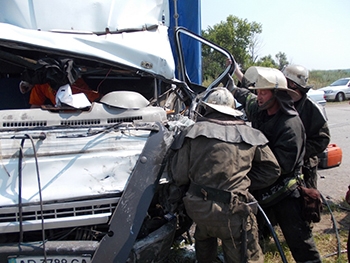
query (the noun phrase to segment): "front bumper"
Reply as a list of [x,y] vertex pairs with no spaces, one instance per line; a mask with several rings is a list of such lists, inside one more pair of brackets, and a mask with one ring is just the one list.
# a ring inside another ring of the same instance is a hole
[[[136,241],[131,251],[127,262],[148,262],[151,258],[155,262],[163,262],[169,253],[174,237],[176,229],[176,218],[174,218],[167,223],[144,238]],[[45,243],[45,250],[47,255],[79,256],[88,255],[92,256],[97,249],[100,243],[97,241],[49,241]],[[0,262],[8,262],[8,257],[23,256],[43,256],[43,244],[38,242],[33,243],[24,243],[0,244]]]

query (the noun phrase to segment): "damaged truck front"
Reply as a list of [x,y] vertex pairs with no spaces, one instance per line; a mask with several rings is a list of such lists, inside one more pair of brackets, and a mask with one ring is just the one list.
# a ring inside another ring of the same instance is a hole
[[[166,170],[166,158],[175,134],[188,123],[197,93],[204,91],[204,87],[186,83],[187,72],[182,68],[183,81],[175,79],[175,64],[164,19],[168,16],[168,2],[156,0],[142,1],[42,1],[0,0],[0,133],[0,262],[18,263],[58,262],[62,263],[91,262],[164,262],[171,247],[176,231],[182,226],[168,201],[168,180]],[[56,105],[43,105],[39,108],[31,108],[29,101],[30,93],[21,92],[19,86],[22,80],[33,84],[71,84],[78,78],[82,78],[93,92],[101,96],[87,105],[80,106],[73,93]],[[221,77],[233,70],[229,66]]]

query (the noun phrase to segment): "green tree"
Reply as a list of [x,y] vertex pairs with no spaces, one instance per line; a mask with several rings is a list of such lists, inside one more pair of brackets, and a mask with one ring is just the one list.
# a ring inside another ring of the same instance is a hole
[[275,55],[277,56],[275,56],[277,60],[278,68],[280,70],[282,70],[284,66],[288,65],[289,63],[287,59],[287,57],[285,53],[279,52],[279,53]]
[[257,61],[258,57],[259,50],[261,46],[261,42],[259,36],[259,34],[255,33],[253,33],[251,37],[251,40],[248,49],[249,49],[250,59],[252,63],[255,63]]
[[[252,63],[253,59],[249,54],[249,49],[252,49],[252,44],[256,39],[257,34],[262,33],[262,28],[261,24],[254,22],[250,22],[246,19],[241,19],[235,16],[229,15],[226,20],[202,31],[202,36],[212,42],[226,49],[233,55],[235,59],[243,68],[247,65]],[[209,47],[203,45],[202,52],[203,60],[202,58],[203,70],[203,80],[216,78],[223,68],[226,62],[224,57],[217,54],[217,52],[213,52]]]
[[278,65],[274,60],[271,55],[267,55],[269,56],[265,56],[259,59],[255,65],[258,66],[267,67],[278,68]]

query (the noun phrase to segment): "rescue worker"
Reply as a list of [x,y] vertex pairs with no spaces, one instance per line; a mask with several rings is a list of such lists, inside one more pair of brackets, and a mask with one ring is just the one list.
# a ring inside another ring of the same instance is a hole
[[307,93],[311,87],[306,85],[309,77],[309,72],[305,67],[298,65],[287,65],[282,71],[286,78],[287,78],[288,88],[295,90],[298,94],[298,98],[294,101],[294,105],[299,114],[304,126],[306,134],[306,148],[302,170],[305,183],[308,188],[313,188],[317,189],[317,168],[319,161],[317,155],[323,152],[327,147],[330,141],[330,133],[326,119],[319,105],[311,100],[307,95]]
[[235,102],[232,94],[225,87],[218,87],[211,90],[201,104],[205,109],[205,113],[197,119],[195,123],[184,130],[174,141],[172,148],[175,152],[169,164],[173,180],[178,187],[189,186],[183,201],[188,215],[197,224],[194,236],[197,262],[202,263],[212,263],[217,258],[217,238],[221,239],[225,262],[229,263],[236,262],[263,262],[263,255],[259,245],[257,224],[255,214],[257,210],[256,201],[248,191],[248,188],[255,189],[266,187],[276,181],[280,173],[279,167],[276,159],[267,145],[268,141],[260,131],[252,128],[239,118],[243,113],[235,108]]
[[[281,71],[272,68],[258,67],[249,67],[244,76],[238,68],[235,74],[242,83],[242,88],[235,87],[233,81],[229,88],[233,93],[238,102],[242,104],[246,111],[247,116],[253,127],[262,131],[269,141],[268,144],[275,156],[281,168],[281,175],[277,181],[272,186],[262,190],[254,192],[254,195],[258,200],[273,225],[279,225],[292,254],[296,262],[321,262],[320,256],[313,239],[312,232],[309,221],[302,216],[302,205],[301,198],[298,188],[298,183],[302,183],[301,172],[305,150],[305,131],[301,120],[293,104],[293,99],[297,99],[297,93],[287,87],[287,80]],[[263,230],[263,221],[259,221],[259,229]],[[256,90],[257,95],[251,91]]]

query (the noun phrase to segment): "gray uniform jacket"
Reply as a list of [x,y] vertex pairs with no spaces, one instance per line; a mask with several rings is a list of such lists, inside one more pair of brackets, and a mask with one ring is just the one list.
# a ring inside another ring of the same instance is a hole
[[[243,122],[238,120],[229,120],[217,121],[219,116],[212,116],[208,115],[214,119],[205,118],[198,121],[193,125],[184,130],[175,142],[172,149],[176,151],[171,161],[170,167],[174,181],[179,186],[188,185],[192,182],[213,188],[228,191],[235,195],[242,197],[248,202],[249,200],[248,188],[259,189],[269,186],[276,181],[280,174],[280,169],[276,159],[267,144],[268,142],[265,136],[259,131],[250,127]],[[202,221],[209,221],[213,224],[219,225],[227,222],[227,218],[222,217],[222,213],[229,213],[229,205],[217,203],[209,200],[205,201],[201,197],[193,196],[187,192],[184,202],[190,216],[194,221],[198,218]]]

